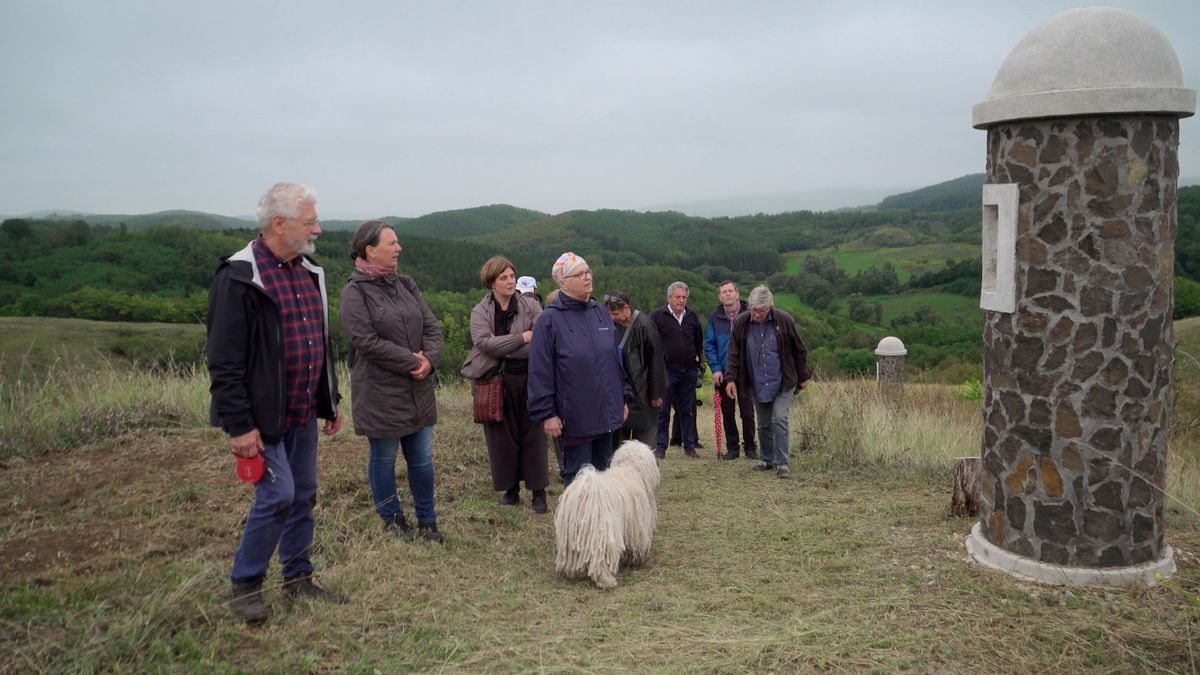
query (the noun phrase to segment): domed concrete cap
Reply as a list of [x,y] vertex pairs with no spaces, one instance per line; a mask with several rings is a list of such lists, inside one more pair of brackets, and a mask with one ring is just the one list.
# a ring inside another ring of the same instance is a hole
[[875,352],[876,356],[901,356],[906,355],[907,351],[903,343],[899,338],[891,336],[887,336],[879,342]]
[[1126,11],[1110,8],[1081,8],[1062,12],[1034,28],[1022,39],[1004,61],[984,101],[973,106],[973,127],[983,129],[1000,122],[1051,117],[1132,113],[1169,114],[1185,117],[1195,114],[1196,91],[1184,88],[1179,60],[1168,38],[1155,25]]

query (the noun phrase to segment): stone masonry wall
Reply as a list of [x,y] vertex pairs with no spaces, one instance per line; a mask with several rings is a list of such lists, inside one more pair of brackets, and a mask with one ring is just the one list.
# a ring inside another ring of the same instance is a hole
[[988,132],[987,182],[1019,184],[1016,277],[1016,313],[985,312],[983,341],[985,374],[981,526],[990,542],[1018,555],[1050,563],[1086,567],[1124,566],[1158,559],[1163,546],[1162,510],[1168,412],[1171,404],[1172,364],[1173,252],[1176,224],[1178,119],[1158,116],[1133,115],[1023,121],[992,126]]

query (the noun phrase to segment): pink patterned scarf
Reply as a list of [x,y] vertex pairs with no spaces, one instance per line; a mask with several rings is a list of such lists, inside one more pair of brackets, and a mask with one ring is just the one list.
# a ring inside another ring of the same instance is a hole
[[376,278],[396,273],[396,266],[384,267],[372,263],[360,257],[355,259],[355,268],[359,273],[372,278]]

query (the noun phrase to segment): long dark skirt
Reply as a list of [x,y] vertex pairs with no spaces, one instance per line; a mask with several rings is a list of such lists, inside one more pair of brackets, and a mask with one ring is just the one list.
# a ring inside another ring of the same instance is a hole
[[546,438],[540,424],[530,419],[527,409],[527,373],[504,372],[503,377],[503,421],[494,423],[483,423],[483,431],[489,457],[494,491],[506,491],[523,481],[528,490],[544,490],[549,483]]

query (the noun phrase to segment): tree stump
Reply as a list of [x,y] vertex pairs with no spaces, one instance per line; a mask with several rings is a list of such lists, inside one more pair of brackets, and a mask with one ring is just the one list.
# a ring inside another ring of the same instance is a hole
[[978,503],[980,484],[981,457],[961,457],[955,459],[955,469],[954,488],[950,504],[950,514],[957,517],[976,517],[979,513],[979,507]]

